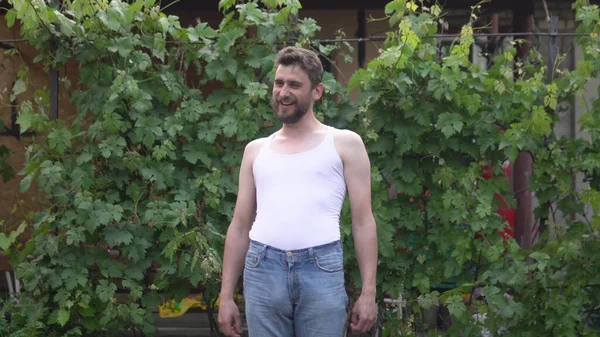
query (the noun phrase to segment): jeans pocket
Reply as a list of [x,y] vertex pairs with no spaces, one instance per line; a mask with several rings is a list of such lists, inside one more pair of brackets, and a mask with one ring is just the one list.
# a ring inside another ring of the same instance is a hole
[[332,250],[334,251],[329,251],[315,254],[315,263],[318,268],[323,271],[331,273],[334,272],[338,272],[343,270],[343,255],[341,251],[337,250]]
[[248,268],[257,268],[260,263],[261,258],[261,254],[258,253],[251,250],[247,253],[245,260],[245,267]]

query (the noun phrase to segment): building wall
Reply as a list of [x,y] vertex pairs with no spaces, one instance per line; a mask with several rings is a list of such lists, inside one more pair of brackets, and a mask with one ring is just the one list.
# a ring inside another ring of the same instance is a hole
[[[40,65],[34,63],[33,60],[37,54],[35,50],[25,43],[17,43],[13,44],[18,51],[17,55],[0,48],[0,119],[4,124],[6,128],[15,128],[11,121],[14,108],[12,103],[20,104],[25,101],[33,101],[36,90],[49,90],[49,76]],[[36,188],[34,183],[29,192],[19,194],[19,184],[23,177],[18,175],[13,179],[7,182],[0,182],[0,219],[5,220],[5,228],[0,230],[7,231],[17,226],[30,212],[39,208],[43,195]],[[9,163],[17,173],[24,167],[26,152],[26,148],[34,141],[35,137],[22,137],[18,139],[12,136],[0,135],[0,144],[6,145],[11,152]],[[17,73],[24,68],[29,69],[26,79],[29,83],[29,90],[18,96],[16,102],[10,102],[10,95],[13,84],[17,78]],[[69,101],[68,93],[61,89],[59,102],[60,118],[68,122],[75,118],[74,110]],[[20,39],[19,28],[17,24],[11,28],[7,28],[4,16],[0,14],[0,39]],[[72,80],[77,74],[77,68],[71,65],[60,71],[63,77],[66,73]]]
[[[358,25],[357,15],[359,11],[353,10],[301,10],[298,18],[313,18],[322,29],[316,35],[316,39],[333,39],[340,31],[348,38],[353,38],[357,37]],[[352,43],[354,50],[351,54],[345,47],[343,51],[353,56],[353,63],[346,63],[341,55],[337,54],[332,60],[335,64],[332,70],[332,72],[340,82],[345,85],[349,79],[354,70],[358,68],[358,64],[357,43]]]

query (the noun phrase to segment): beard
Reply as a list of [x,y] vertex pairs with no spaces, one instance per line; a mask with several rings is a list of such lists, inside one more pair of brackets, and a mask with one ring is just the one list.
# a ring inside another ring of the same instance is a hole
[[[310,99],[302,100],[296,99],[295,97],[281,98],[273,97],[272,101],[272,105],[274,113],[278,120],[284,124],[294,124],[298,122],[308,111],[310,107]],[[281,103],[286,104],[294,104],[294,110],[290,107],[287,108],[281,105]]]

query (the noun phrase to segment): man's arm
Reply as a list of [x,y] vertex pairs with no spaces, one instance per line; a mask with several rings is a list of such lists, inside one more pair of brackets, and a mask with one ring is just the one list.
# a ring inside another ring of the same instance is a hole
[[361,276],[362,288],[361,295],[358,300],[352,317],[354,330],[363,332],[370,329],[376,318],[377,312],[375,300],[376,292],[376,279],[378,256],[378,247],[376,225],[372,211],[371,200],[371,170],[369,158],[363,142],[359,135],[350,131],[341,131],[336,139],[338,149],[344,164],[344,172],[350,203],[352,219],[352,229],[356,254]]
[[351,210],[352,220],[352,228],[356,254],[360,270],[362,285],[362,293],[374,296],[376,289],[376,278],[378,254],[378,245],[377,240],[376,225],[372,211],[371,200],[371,171],[369,158],[364,145],[360,136],[353,132],[347,131],[343,131],[340,144],[340,149],[343,155],[344,167],[344,173],[347,187]]
[[221,289],[220,293],[219,322],[222,332],[227,336],[241,336],[242,329],[239,311],[234,301],[234,292],[244,264],[245,255],[249,246],[249,234],[256,211],[256,194],[252,170],[253,163],[262,142],[259,139],[248,144],[245,149],[240,168],[238,194],[233,217],[226,234],[223,264]]
[[246,146],[240,168],[238,194],[233,217],[226,234],[223,264],[221,293],[220,294],[220,299],[233,299],[233,294],[239,277],[243,268],[244,258],[249,246],[249,234],[256,211],[256,202],[255,187],[252,169],[252,165],[259,148],[260,141],[253,141]]

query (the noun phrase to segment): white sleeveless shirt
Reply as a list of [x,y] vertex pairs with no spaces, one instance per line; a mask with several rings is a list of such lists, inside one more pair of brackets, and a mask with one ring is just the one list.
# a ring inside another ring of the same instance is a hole
[[267,138],[254,161],[253,170],[257,201],[257,214],[250,232],[250,239],[284,250],[292,250],[312,247],[332,242],[340,239],[340,214],[346,192],[342,161],[335,147],[333,137],[333,128],[328,126],[324,140],[316,148],[296,154],[285,155],[274,152],[271,148],[271,143],[275,133]]

